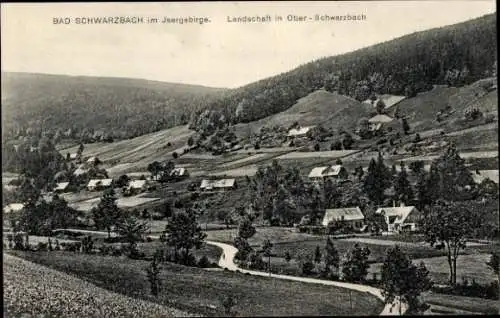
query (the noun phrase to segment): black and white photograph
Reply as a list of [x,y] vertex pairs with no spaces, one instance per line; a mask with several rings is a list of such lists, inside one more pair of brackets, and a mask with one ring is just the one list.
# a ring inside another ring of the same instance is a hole
[[496,0],[378,1],[119,2],[1,2],[1,68],[3,317],[119,318],[130,317],[300,317],[430,315],[499,315],[500,265]]

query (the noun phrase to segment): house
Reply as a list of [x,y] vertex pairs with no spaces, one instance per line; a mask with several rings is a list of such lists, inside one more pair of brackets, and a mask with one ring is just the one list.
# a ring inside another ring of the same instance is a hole
[[22,203],[13,203],[6,205],[3,209],[3,213],[7,214],[8,213],[17,212],[21,211],[24,207],[24,204]]
[[379,131],[382,127],[383,125],[391,123],[395,120],[394,119],[384,114],[378,114],[368,120],[368,121],[370,125],[370,130],[373,131]]
[[290,137],[305,137],[309,130],[315,126],[309,126],[307,127],[303,127],[293,128],[289,130],[287,136]]
[[405,206],[403,205],[399,207],[386,207],[378,208],[375,213],[379,214],[384,216],[389,232],[415,231],[419,228],[417,224],[421,216],[420,211],[416,207],[412,206]]
[[475,171],[471,171],[472,179],[473,177],[474,182],[478,184],[482,183],[483,180],[488,179],[496,183],[497,185],[499,182],[499,170],[477,170]]
[[344,179],[344,180],[348,178],[348,173],[346,169],[341,165],[332,165],[330,166],[316,167],[312,169],[309,175],[307,176],[313,181],[322,181],[326,178],[339,179]]
[[235,179],[229,179],[213,180],[209,180],[205,179],[201,181],[200,189],[203,190],[228,190],[236,188],[237,186]]
[[147,190],[148,185],[146,180],[133,180],[129,182],[128,189],[131,191],[135,191],[142,192]]
[[100,159],[94,156],[91,157],[86,160],[87,164],[93,164],[95,165],[100,163],[102,161],[98,160]]
[[74,176],[80,176],[86,174],[88,171],[88,169],[82,168],[80,167],[76,169],[73,173]]
[[112,186],[112,179],[93,179],[89,181],[87,185],[88,190],[91,191],[99,190],[104,188],[108,188]]
[[56,187],[52,190],[56,193],[61,193],[65,192],[65,191],[68,187],[69,186],[69,182],[59,182],[61,183],[57,183]]
[[70,153],[69,158],[71,160],[76,160],[78,157],[78,153]]
[[332,222],[342,222],[351,226],[355,229],[358,230],[362,228],[364,224],[364,216],[361,211],[359,207],[354,207],[350,208],[344,208],[330,209],[326,209],[324,217],[322,221],[322,225],[326,227]]
[[176,178],[184,178],[189,176],[189,174],[186,168],[180,167],[176,167],[178,168],[174,168],[170,173],[170,176]]

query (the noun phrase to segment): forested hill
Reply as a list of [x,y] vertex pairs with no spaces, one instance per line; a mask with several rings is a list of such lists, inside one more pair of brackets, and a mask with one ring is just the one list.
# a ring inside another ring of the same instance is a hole
[[2,122],[4,133],[17,130],[16,134],[25,135],[27,129],[66,133],[75,138],[82,136],[90,137],[94,134],[104,134],[112,138],[124,138],[136,136],[182,124],[188,124],[190,112],[208,102],[216,95],[221,93],[226,89],[134,79],[19,73],[2,72]]
[[84,77],[12,73],[2,74],[2,108],[3,140],[22,135],[33,135],[25,130],[48,130],[54,134],[63,134],[85,141],[134,137],[140,135],[181,124],[191,123],[190,127],[209,134],[217,128],[230,124],[254,121],[285,110],[291,107],[301,98],[322,87],[363,101],[375,93],[413,96],[419,92],[431,89],[434,84],[446,84],[452,86],[465,85],[486,77],[496,76],[496,56],[497,48],[496,15],[492,14],[480,18],[454,25],[416,33],[346,54],[320,59],[301,66],[293,70],[233,90],[128,79]]
[[297,100],[322,87],[361,100],[366,100],[372,93],[414,96],[419,92],[431,89],[433,84],[446,84],[452,86],[461,86],[496,74],[496,56],[497,48],[496,15],[493,14],[458,24],[411,34],[400,38],[338,56],[323,58],[301,66],[293,70],[231,91],[225,96],[205,106],[205,111],[198,113],[191,127],[201,130],[206,130],[208,125],[217,125],[220,118],[231,123],[254,121],[287,109],[293,105]]

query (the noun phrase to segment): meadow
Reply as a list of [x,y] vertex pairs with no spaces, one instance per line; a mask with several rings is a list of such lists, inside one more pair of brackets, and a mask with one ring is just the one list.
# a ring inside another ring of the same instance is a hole
[[[144,269],[148,263],[144,261],[140,261],[123,258],[118,261],[113,257],[93,256],[64,252],[14,252],[28,260],[74,275],[79,278],[87,280],[98,286],[141,300],[148,300],[164,306],[172,307],[198,315],[215,316],[222,316],[221,300],[226,296],[230,295],[235,298],[236,304],[233,308],[235,316],[286,316],[337,315],[363,315],[378,314],[384,305],[376,298],[363,293],[358,293],[335,287],[280,280],[224,271],[210,271],[167,263],[162,265],[161,279],[164,283],[158,297],[154,298],[149,295],[149,288]],[[349,302],[350,294],[352,298],[352,310]]]

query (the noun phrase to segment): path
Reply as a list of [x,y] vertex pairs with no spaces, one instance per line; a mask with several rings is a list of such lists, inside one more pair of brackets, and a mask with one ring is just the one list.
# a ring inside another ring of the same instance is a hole
[[[222,249],[223,253],[219,261],[218,265],[223,268],[227,268],[229,270],[234,271],[238,270],[243,273],[247,273],[258,276],[262,276],[288,280],[319,284],[334,286],[371,294],[384,301],[381,291],[377,288],[370,286],[334,281],[325,280],[303,277],[286,275],[274,274],[258,271],[248,270],[239,268],[234,262],[234,258],[237,251],[235,247],[228,244],[210,241],[206,241],[207,244],[216,246]],[[392,303],[386,305],[380,315],[399,315],[400,309],[402,314],[408,309],[405,303],[401,304],[401,309],[399,300],[396,300]]]

